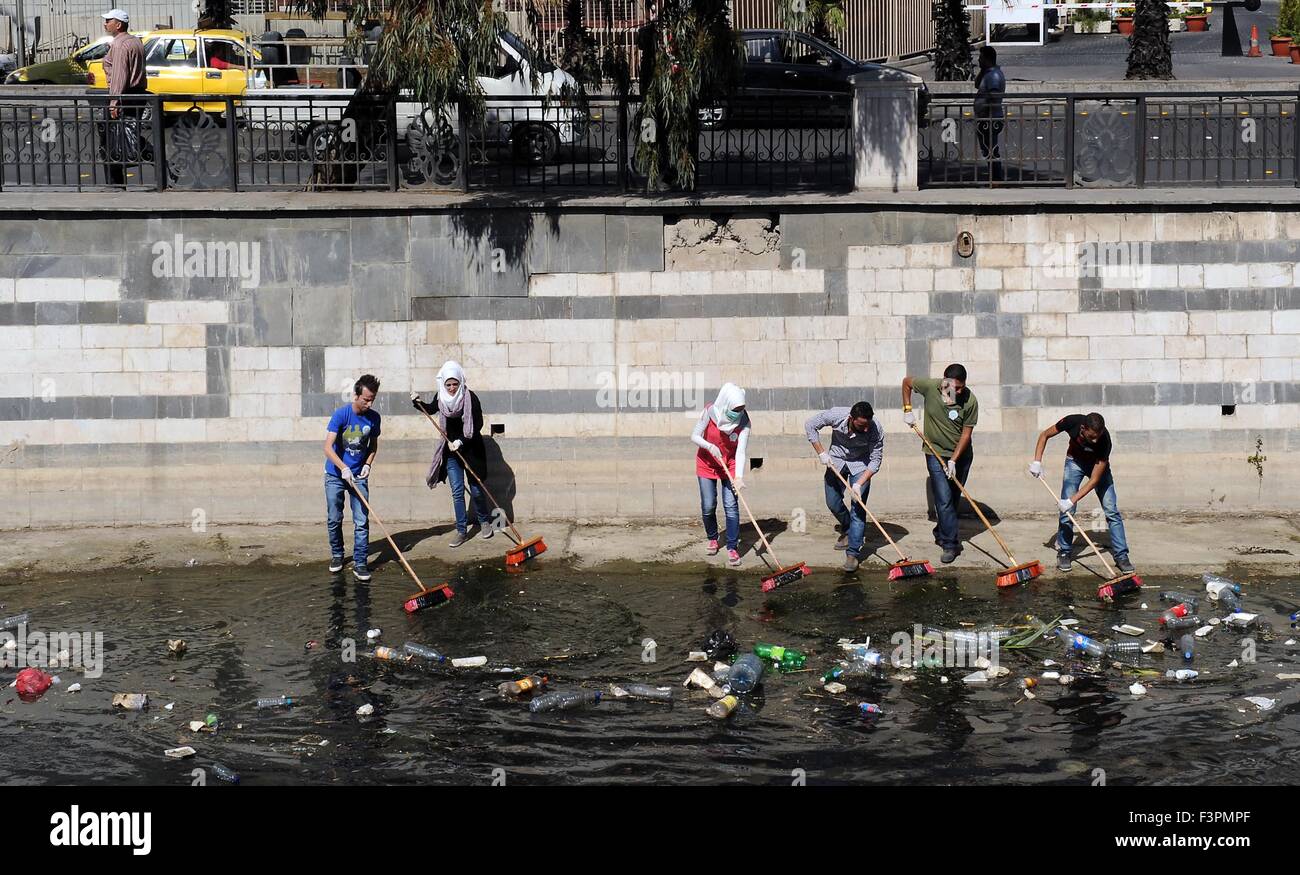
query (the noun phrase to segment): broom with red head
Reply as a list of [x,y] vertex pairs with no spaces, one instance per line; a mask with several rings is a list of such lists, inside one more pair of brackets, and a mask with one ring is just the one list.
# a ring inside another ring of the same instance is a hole
[[849,484],[841,474],[832,467],[827,467],[851,494],[898,555],[900,561],[891,565],[888,576],[889,581],[904,578],[927,576],[934,574],[933,566],[926,560],[910,560],[901,550],[867,506],[859,494],[850,488]]
[[[1065,511],[1066,515],[1104,566],[1110,576],[1098,589],[1098,597],[1107,601],[1112,600],[1114,596],[1135,590],[1142,587],[1143,582],[1139,575],[1135,572],[1123,574],[1117,574],[1117,569],[1112,567],[1100,550],[1071,512]],[[1051,495],[1056,498],[1055,492],[1041,477],[1037,477]]]
[[763,592],[768,592],[786,584],[799,580],[811,574],[811,570],[802,562],[786,567],[781,566],[766,537],[749,507],[740,489],[736,487],[725,464],[718,464],[719,467],[745,511],[756,531],[764,548],[763,557],[765,564],[771,565],[767,560],[768,555],[772,556],[772,561],[778,563],[774,573],[762,579],[761,588]]

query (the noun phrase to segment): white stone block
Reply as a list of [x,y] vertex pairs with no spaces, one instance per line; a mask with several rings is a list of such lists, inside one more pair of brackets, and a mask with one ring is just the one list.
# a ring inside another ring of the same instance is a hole
[[163,346],[168,347],[206,347],[206,333],[204,325],[168,325],[163,327]]
[[1205,265],[1204,282],[1206,288],[1216,289],[1223,288],[1238,288],[1247,287],[1249,280],[1249,272],[1246,264],[1217,263]]
[[1025,291],[1012,291],[1004,292],[999,295],[999,305],[1001,312],[1010,313],[1031,313],[1036,312],[1038,303],[1038,293],[1031,290]]
[[1121,361],[1106,359],[1092,359],[1080,361],[1073,360],[1065,362],[1065,380],[1069,383],[1107,383],[1120,382],[1122,378],[1122,372]]
[[903,246],[906,256],[907,267],[947,268],[951,266],[953,253],[953,245],[946,243],[938,244],[912,244]]
[[1204,265],[1195,264],[1193,265],[1177,265],[1177,286],[1186,289],[1198,289],[1204,287]]
[[15,300],[19,302],[45,302],[56,301],[67,302],[84,300],[84,281],[80,278],[33,277],[16,279]]
[[1077,313],[1079,308],[1077,291],[1067,290],[1045,290],[1037,292],[1038,302],[1038,313]]
[[1177,359],[1162,359],[1144,359],[1126,360],[1121,363],[1121,381],[1127,383],[1176,382],[1181,379],[1180,367]]
[[1118,361],[1125,359],[1157,359],[1165,357],[1162,338],[1154,336],[1135,336],[1131,337],[1090,337],[1090,356],[1094,359],[1104,358]]
[[576,275],[571,273],[557,273],[551,274],[540,273],[529,276],[529,297],[570,297],[575,295],[577,284]]
[[1246,337],[1241,335],[1210,335],[1205,337],[1206,345],[1206,357],[1213,358],[1229,359],[1246,357],[1247,349]]
[[903,290],[903,271],[897,268],[883,268],[875,270],[875,281],[877,292],[895,292]]
[[1025,384],[1060,384],[1064,382],[1065,376],[1065,363],[1058,361],[1042,361],[1024,360],[1023,365],[1023,379]]
[[62,349],[81,349],[81,333],[78,325],[44,325],[35,327],[33,339],[34,348],[43,350]]
[[1188,314],[1181,312],[1134,312],[1134,332],[1139,335],[1157,335],[1161,336],[1180,335],[1186,335],[1189,327]]
[[139,373],[104,373],[92,375],[92,395],[141,395],[141,382]]
[[[170,369],[169,360],[169,354],[173,351],[164,348],[156,349],[133,348],[123,350],[123,367],[125,371],[157,373],[165,372]],[[205,350],[179,350],[183,352],[190,351],[199,353],[201,358],[205,358]]]
[[83,288],[84,292],[83,301],[120,301],[120,279],[93,278],[84,280]]
[[875,269],[854,269],[846,271],[846,287],[849,293],[860,292],[875,292],[876,286]]
[[510,367],[539,367],[549,365],[549,345],[545,343],[512,343],[508,345],[509,353],[508,359]]
[[1293,379],[1293,366],[1292,361],[1280,358],[1259,359],[1261,366],[1261,380],[1286,382]]
[[458,342],[462,344],[492,344],[497,342],[497,322],[490,320],[462,320],[457,323]]
[[1248,282],[1251,287],[1262,288],[1273,288],[1281,286],[1289,286],[1293,275],[1294,264],[1288,265],[1272,263],[1253,263],[1248,266]]
[[1063,336],[1067,335],[1067,316],[1062,314],[1029,314],[1024,317],[1024,335],[1028,337],[1040,337]]
[[976,316],[967,314],[953,316],[953,338],[973,338],[977,336]]
[[923,315],[929,313],[929,295],[924,292],[895,292],[890,294],[891,300],[891,311],[893,315]]
[[150,325],[195,323],[202,324],[221,324],[229,321],[229,303],[224,301],[156,301],[147,303],[146,312],[146,320]]
[[1133,313],[1074,313],[1067,316],[1068,335],[1073,336],[1113,336],[1132,335],[1134,331]]
[[232,347],[230,351],[230,366],[232,371],[263,371],[268,369],[268,349],[264,347]]
[[974,289],[979,290],[1001,290],[1003,286],[1003,273],[1000,269],[980,268],[974,269],[973,278]]
[[243,419],[261,417],[265,415],[265,394],[245,394],[236,392],[231,394],[229,408],[231,417]]
[[0,304],[15,302],[15,280],[12,278],[5,277],[0,279]]
[[944,268],[934,270],[934,289],[941,291],[968,291],[975,289],[975,271],[967,268]]
[[30,350],[36,348],[36,328],[32,326],[0,326],[0,349],[7,350]]
[[1249,359],[1242,358],[1223,361],[1223,373],[1225,382],[1254,382],[1260,380],[1262,371],[1260,359]]
[[1010,267],[1001,270],[1002,282],[1002,287],[1007,290],[1017,290],[1022,291],[1035,289],[1030,268],[1024,267]]
[[1045,340],[1047,353],[1046,358],[1053,360],[1080,360],[1087,359],[1090,354],[1089,338],[1083,337],[1052,337]]
[[[198,419],[160,419],[155,422],[155,441],[162,443],[177,443],[200,442],[207,440],[206,420]],[[266,440],[272,439],[259,434],[259,439]]]
[[1262,311],[1238,311],[1234,312],[1217,312],[1216,317],[1217,334],[1241,334],[1245,335],[1260,334],[1266,335],[1273,333],[1273,314]]
[[681,293],[680,278],[679,272],[671,271],[652,272],[649,293],[653,295],[677,295]]
[[206,350],[200,349],[173,349],[169,351],[159,350],[169,353],[166,366],[173,371],[183,371],[206,372]]
[[1223,378],[1223,365],[1221,360],[1213,359],[1192,359],[1180,361],[1180,377],[1183,382],[1221,382]]
[[404,345],[407,340],[407,323],[401,322],[367,322],[365,326],[365,342],[367,346],[385,346]]
[[1300,350],[1300,335],[1269,335],[1265,336],[1248,336],[1248,355],[1252,358],[1294,358]]
[[141,385],[146,389],[147,394],[168,395],[200,395],[206,393],[206,374],[202,372],[168,372],[147,376],[142,376]]
[[[1279,335],[1300,335],[1300,310],[1282,310],[1273,312],[1271,322],[1271,333]],[[1262,329],[1257,333],[1268,333],[1268,329]],[[1300,337],[1296,341],[1300,344]]]
[[1055,358],[1048,355],[1049,343],[1049,339],[1045,338],[1026,338],[1022,340],[1022,357],[1026,360],[1043,360],[1050,357]]

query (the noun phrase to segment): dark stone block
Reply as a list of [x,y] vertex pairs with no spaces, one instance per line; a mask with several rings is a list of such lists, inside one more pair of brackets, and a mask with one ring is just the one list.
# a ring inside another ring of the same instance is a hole
[[1181,289],[1147,289],[1143,298],[1143,305],[1146,311],[1183,312],[1188,309],[1188,293]]
[[918,315],[906,317],[906,333],[907,339],[946,339],[952,337],[952,315]]
[[74,399],[73,419],[112,419],[112,398],[104,396],[81,396]]
[[390,265],[409,261],[409,242],[411,234],[410,220],[404,215],[379,215],[375,216],[352,216],[350,222],[351,260],[355,269],[355,265],[373,263]]
[[1004,337],[999,339],[999,371],[1000,381],[1004,384],[1021,384],[1023,380],[1023,359],[1022,340],[1018,338]]
[[193,396],[157,396],[158,412],[158,419],[186,419],[193,418]]
[[1166,406],[1193,404],[1195,395],[1194,384],[1186,383],[1156,383],[1155,388],[1155,404],[1159,406]]
[[30,301],[21,303],[6,303],[0,304],[0,325],[10,326],[19,325],[36,325],[36,305]]
[[1043,405],[1043,387],[1035,385],[1016,385],[1008,384],[1004,382],[1001,388],[1001,399],[1003,408],[1015,408],[1038,407]]
[[1229,310],[1274,310],[1276,303],[1276,298],[1273,288],[1251,288],[1247,289],[1229,289]]
[[930,341],[926,340],[905,340],[906,366],[909,374],[927,374],[930,369],[931,362]]
[[229,418],[229,399],[228,395],[208,394],[193,397],[193,418]]
[[1156,395],[1154,384],[1108,384],[1103,387],[1103,403],[1109,406],[1132,406],[1141,405],[1148,406],[1154,404]]
[[32,397],[30,411],[30,418],[34,420],[65,420],[75,418],[76,397],[56,397],[48,400],[41,397]]
[[301,390],[302,394],[321,393],[325,392],[324,379],[324,347],[304,347],[301,351]]
[[112,418],[117,419],[158,419],[158,405],[156,396],[113,396],[112,401]]
[[78,302],[36,302],[36,325],[78,325]]
[[1085,384],[1081,385],[1061,384],[1047,384],[1042,386],[1043,405],[1051,407],[1094,405],[1099,405],[1103,403],[1103,389],[1101,384]]
[[1208,310],[1215,311],[1228,309],[1229,300],[1228,289],[1188,289],[1186,293],[1186,307],[1188,311]]
[[230,355],[229,347],[207,347],[206,352],[206,389],[209,395],[227,395],[229,391]]

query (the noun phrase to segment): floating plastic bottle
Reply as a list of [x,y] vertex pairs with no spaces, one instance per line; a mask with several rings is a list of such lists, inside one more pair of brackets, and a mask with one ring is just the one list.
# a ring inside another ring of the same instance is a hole
[[672,690],[667,688],[663,689],[641,683],[615,684],[610,683],[610,693],[619,698],[626,697],[645,700],[672,703]]
[[764,644],[755,644],[754,653],[765,660],[769,660],[777,664],[778,669],[782,671],[793,671],[803,669],[808,658],[800,651],[778,645]]
[[859,704],[858,708],[861,714],[865,717],[873,718],[878,717],[884,713],[878,704],[864,702]]
[[1159,595],[1160,600],[1172,604],[1186,604],[1193,612],[1197,607],[1200,600],[1198,597],[1177,591],[1161,591]]
[[1111,656],[1117,656],[1134,657],[1141,654],[1142,643],[1139,641],[1116,641],[1106,644],[1106,653]]
[[1204,573],[1201,578],[1205,584],[1207,592],[1217,596],[1225,589],[1229,589],[1236,594],[1240,594],[1241,590],[1240,585],[1224,577],[1209,573]]
[[1191,611],[1188,605],[1184,603],[1179,603],[1162,613],[1158,619],[1159,624],[1163,626],[1167,625],[1170,620],[1187,616]]
[[582,689],[560,692],[548,693],[533,699],[529,704],[529,710],[534,713],[558,710],[571,710],[599,703],[602,693],[597,690]]
[[1220,603],[1228,608],[1231,612],[1236,613],[1242,611],[1243,606],[1241,600],[1237,594],[1230,589],[1225,589],[1219,592],[1219,599]]
[[741,693],[749,692],[756,687],[762,677],[764,664],[758,655],[750,653],[739,656],[730,668],[727,680],[727,685],[730,691]]
[[1195,651],[1195,640],[1193,635],[1189,634],[1185,634],[1179,639],[1178,651],[1185,661],[1189,661],[1194,657]]
[[1061,626],[1057,632],[1058,639],[1062,640],[1068,651],[1085,653],[1091,656],[1101,656],[1106,653],[1106,649],[1103,645],[1091,638],[1080,633],[1072,632]]
[[1165,678],[1170,678],[1181,682],[1193,680],[1200,675],[1198,671],[1191,669],[1180,669],[1176,670],[1166,670]]
[[282,695],[277,697],[259,698],[256,703],[256,707],[260,709],[287,706],[293,706],[294,700],[287,696]]
[[403,651],[409,655],[417,657],[433,662],[443,662],[448,658],[432,648],[413,642],[408,641],[403,644]]
[[541,675],[531,675],[518,680],[502,682],[498,687],[498,693],[503,698],[510,698],[533,694],[545,688],[548,682],[548,678]]
[[709,716],[719,719],[727,719],[737,708],[739,701],[736,695],[727,695],[722,698],[710,704],[706,711]]
[[376,659],[387,661],[404,663],[408,664],[412,662],[413,656],[405,652],[392,647],[385,646],[375,647],[373,655]]
[[1179,630],[1198,627],[1202,625],[1202,621],[1199,616],[1190,615],[1169,620],[1164,627],[1169,631],[1177,631]]
[[212,771],[215,777],[222,781],[229,783],[238,785],[241,779],[239,774],[227,767],[219,763],[212,764]]
[[30,622],[30,615],[27,611],[22,613],[0,619],[0,630],[5,630],[19,626]]

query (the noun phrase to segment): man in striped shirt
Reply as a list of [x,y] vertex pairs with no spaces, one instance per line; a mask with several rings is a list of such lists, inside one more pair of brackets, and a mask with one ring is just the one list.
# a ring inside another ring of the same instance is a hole
[[[874,411],[867,401],[859,401],[851,407],[834,407],[814,415],[805,424],[806,437],[827,469],[823,476],[825,500],[828,508],[838,521],[841,535],[835,547],[847,551],[843,571],[850,573],[857,570],[866,527],[866,515],[862,505],[855,499],[855,495],[865,503],[870,489],[870,480],[880,469],[883,458],[884,431],[874,419]],[[831,445],[828,451],[822,446],[819,435],[820,429],[831,428]],[[844,489],[840,476],[850,483],[849,491]]]

